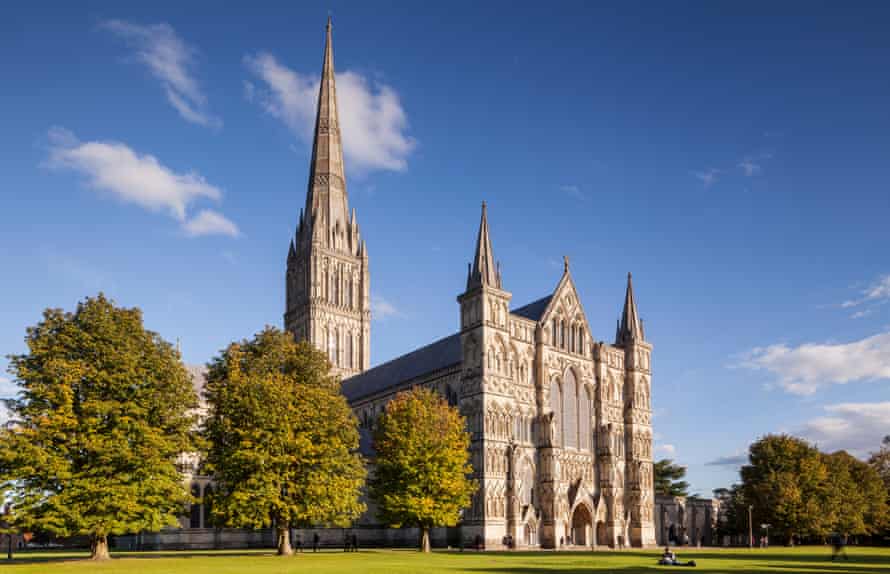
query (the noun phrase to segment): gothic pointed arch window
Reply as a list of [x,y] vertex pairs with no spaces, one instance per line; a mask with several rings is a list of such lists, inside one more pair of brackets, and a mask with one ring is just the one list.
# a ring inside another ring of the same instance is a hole
[[577,382],[571,369],[566,372],[563,383],[563,387],[564,405],[563,409],[564,417],[564,435],[563,442],[564,446],[571,448],[577,448],[578,444],[578,403]]
[[337,357],[337,346],[336,342],[337,336],[337,332],[335,327],[333,327],[328,329],[328,356],[331,363],[335,365],[338,363],[336,361]]
[[565,332],[566,328],[565,321],[561,319],[560,326],[560,347],[564,349],[566,348],[566,334]]
[[350,368],[354,368],[354,357],[353,338],[351,334],[347,333],[345,335],[346,359],[346,366]]
[[591,450],[592,441],[591,422],[591,402],[588,390],[585,386],[579,393],[579,448],[583,450]]
[[558,346],[558,331],[557,320],[554,318],[551,323],[552,331],[551,343],[554,347]]

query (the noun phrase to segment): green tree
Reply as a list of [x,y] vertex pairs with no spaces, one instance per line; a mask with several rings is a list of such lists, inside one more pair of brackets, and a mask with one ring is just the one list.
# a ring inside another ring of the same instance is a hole
[[233,527],[276,527],[279,555],[292,554],[289,536],[289,527],[315,525],[346,526],[365,509],[358,497],[366,475],[358,449],[358,422],[339,390],[339,381],[330,374],[330,365],[323,353],[306,342],[296,343],[291,334],[268,327],[251,339],[232,344],[210,363],[205,391],[209,411],[203,429],[209,445],[205,464],[217,481],[217,488],[211,497],[212,512],[218,524]]
[[828,507],[831,512],[833,523],[832,529],[842,534],[855,536],[876,534],[885,527],[888,515],[885,486],[880,476],[873,467],[844,451],[824,455],[825,463],[829,473]]
[[654,476],[654,489],[656,494],[671,496],[688,496],[688,490],[689,486],[688,482],[682,480],[686,475],[686,467],[680,465],[674,464],[671,459],[663,459],[655,463],[653,468]]
[[887,496],[890,499],[890,434],[883,438],[881,446],[878,452],[871,453],[867,463],[874,468],[884,483]]
[[371,497],[377,502],[380,519],[394,527],[417,526],[421,532],[420,548],[424,552],[430,552],[429,528],[436,526],[454,526],[459,519],[461,510],[468,506],[478,485],[468,477],[472,471],[469,458],[470,435],[465,429],[465,419],[439,395],[429,389],[415,388],[401,393],[388,403],[385,413],[378,420],[374,436],[374,447],[376,452],[375,471],[370,484]]
[[41,322],[26,331],[26,354],[10,356],[10,370],[20,388],[18,398],[6,401],[12,422],[0,431],[0,477],[10,491],[15,527],[50,532],[60,536],[89,535],[93,560],[109,558],[107,536],[173,526],[190,499],[174,463],[178,454],[192,448],[193,409],[198,403],[189,376],[174,347],[143,327],[141,310],[118,308],[103,295],[80,302],[73,313],[48,308]]
[[754,507],[753,513],[757,522],[771,523],[774,533],[790,541],[797,536],[823,536],[829,532],[833,519],[833,514],[829,508],[828,471],[820,452],[804,440],[787,435],[768,435],[749,446],[749,464],[741,467],[742,491],[745,500]]

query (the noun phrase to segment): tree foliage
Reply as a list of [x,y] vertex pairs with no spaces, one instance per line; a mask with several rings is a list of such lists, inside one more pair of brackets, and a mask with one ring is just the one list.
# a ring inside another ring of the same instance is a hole
[[752,505],[755,523],[770,523],[772,532],[787,541],[800,537],[820,540],[832,532],[855,536],[876,534],[886,527],[888,519],[886,488],[875,465],[864,462],[844,451],[826,454],[801,439],[786,435],[769,435],[750,445],[750,464],[741,468],[742,484],[731,491],[728,504],[725,508],[727,529],[740,530],[741,521],[729,519],[730,512],[740,513],[748,504]]
[[881,446],[878,451],[871,454],[868,460],[868,464],[876,471],[883,481],[887,497],[890,498],[890,434],[883,438]]
[[804,440],[787,435],[768,435],[749,446],[749,464],[741,467],[742,489],[745,499],[752,505],[758,521],[770,523],[774,532],[789,541],[793,536],[824,536],[830,531],[831,524],[830,515],[824,510],[829,501],[826,488],[828,475],[821,453]]
[[212,513],[217,523],[227,526],[257,528],[275,525],[278,531],[279,554],[291,554],[288,526],[346,526],[365,509],[358,497],[365,478],[363,462],[357,451],[359,438],[356,419],[339,390],[339,381],[330,374],[330,365],[325,355],[306,342],[296,343],[291,335],[268,327],[252,339],[232,344],[210,363],[205,391],[209,411],[204,426],[204,435],[210,444],[205,463],[217,482],[217,488],[211,497]]
[[190,499],[174,463],[178,454],[192,448],[191,428],[196,424],[191,410],[198,405],[190,379],[177,351],[155,333],[145,330],[140,310],[119,308],[102,295],[79,302],[74,313],[48,308],[41,322],[26,331],[27,353],[10,357],[10,370],[20,388],[18,398],[6,401],[12,422],[0,431],[0,476],[11,493],[16,526],[50,532],[60,536],[89,535],[94,559],[108,558],[107,536],[177,525],[177,519]]
[[421,530],[421,550],[429,552],[429,528],[436,526],[454,526],[459,519],[461,510],[469,505],[471,497],[477,486],[469,477],[472,471],[469,459],[470,434],[465,429],[465,419],[439,395],[429,389],[416,388],[398,394],[387,406],[385,413],[379,418],[374,435],[374,446],[377,458],[374,475],[370,482],[371,497],[378,503],[379,516],[384,522],[393,526],[418,526]]
[[674,464],[671,459],[664,459],[655,462],[653,470],[654,474],[654,489],[656,494],[670,496],[688,496],[689,483],[683,480],[686,475],[686,467],[680,465]]

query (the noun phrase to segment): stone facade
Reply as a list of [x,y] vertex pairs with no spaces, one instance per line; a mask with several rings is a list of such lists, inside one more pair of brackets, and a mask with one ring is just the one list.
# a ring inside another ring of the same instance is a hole
[[[594,341],[567,263],[553,294],[510,312],[511,293],[505,289],[493,253],[484,204],[475,254],[468,276],[466,290],[458,296],[461,332],[344,381],[343,390],[368,434],[375,420],[398,391],[420,384],[437,390],[462,410],[472,434],[471,459],[480,487],[462,518],[457,537],[468,545],[481,537],[487,548],[499,547],[508,535],[520,546],[550,548],[566,546],[650,546],[655,544],[651,416],[651,345],[645,341],[629,275],[624,308],[613,345]],[[373,514],[367,515],[364,523],[373,523]]]

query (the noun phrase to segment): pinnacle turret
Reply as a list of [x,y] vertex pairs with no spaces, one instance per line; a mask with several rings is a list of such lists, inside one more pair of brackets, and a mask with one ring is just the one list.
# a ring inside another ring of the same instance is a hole
[[629,343],[644,341],[644,335],[641,321],[638,312],[634,297],[631,273],[628,273],[626,295],[621,319],[616,334],[616,345],[623,346]]
[[487,207],[483,201],[481,219],[474,258],[467,282],[467,290],[482,286],[501,288],[501,281],[499,268],[495,263],[489,232],[487,217]]

